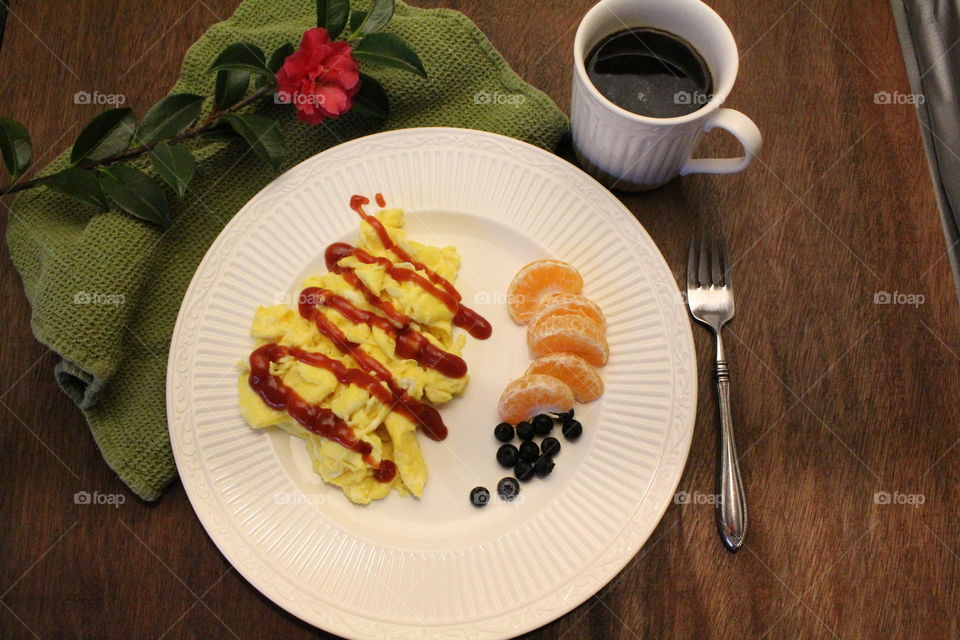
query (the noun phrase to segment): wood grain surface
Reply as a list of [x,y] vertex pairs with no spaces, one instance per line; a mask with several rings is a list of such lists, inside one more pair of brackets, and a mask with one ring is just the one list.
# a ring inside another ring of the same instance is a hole
[[[680,488],[692,499],[670,507],[646,546],[608,586],[571,613],[528,636],[538,638],[955,638],[960,636],[960,484],[960,408],[960,317],[914,109],[905,104],[876,104],[876,92],[909,92],[892,18],[886,0],[708,0],[729,24],[741,48],[740,75],[728,104],[754,117],[766,139],[759,163],[737,176],[689,176],[652,193],[622,197],[653,237],[681,282],[689,234],[702,222],[717,216],[731,237],[737,272],[737,316],[726,335],[733,376],[733,411],[752,512],[747,547],[734,557],[722,549],[715,534],[713,507],[702,502],[713,492],[716,453],[715,398],[711,383],[701,385],[695,438]],[[179,483],[155,504],[144,504],[131,495],[103,462],[80,414],[53,383],[54,356],[32,339],[29,308],[4,246],[0,269],[0,452],[0,635],[4,638],[328,638],[280,610],[230,568],[198,523]],[[67,146],[97,107],[74,105],[74,92],[120,93],[141,114],[173,84],[183,52],[209,25],[230,15],[238,0],[127,2],[117,0],[12,1],[0,54],[0,113],[30,124],[40,166]],[[458,8],[474,20],[521,75],[568,109],[572,35],[592,0],[414,0],[416,5]],[[74,505],[73,494],[81,490],[123,494],[127,501],[118,508]],[[702,381],[709,380],[711,345],[705,330],[694,328]],[[923,296],[920,304],[874,304],[878,292]],[[705,141],[704,153],[735,152],[734,142],[719,133]]]

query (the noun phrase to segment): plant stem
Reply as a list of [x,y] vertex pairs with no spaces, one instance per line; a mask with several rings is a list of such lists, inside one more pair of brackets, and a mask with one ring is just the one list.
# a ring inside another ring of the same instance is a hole
[[33,179],[17,183],[5,188],[0,189],[0,196],[4,196],[8,194],[32,188],[40,185],[44,182],[42,177]]
[[[214,108],[209,115],[196,125],[170,137],[133,147],[84,166],[82,168],[92,170],[98,167],[112,164],[116,162],[129,159],[150,151],[161,142],[177,142],[195,137],[210,129],[221,116],[233,113],[257,101],[273,91],[273,87],[268,85],[258,89],[250,95],[228,108],[221,111]],[[4,187],[0,187],[0,197],[42,185],[46,180],[56,173],[49,176],[44,176],[21,182]]]

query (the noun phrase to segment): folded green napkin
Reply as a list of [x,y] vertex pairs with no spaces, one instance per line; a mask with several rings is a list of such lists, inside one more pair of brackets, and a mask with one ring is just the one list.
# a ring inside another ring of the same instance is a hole
[[[174,224],[166,233],[118,212],[101,214],[43,188],[22,192],[9,215],[8,240],[12,261],[22,276],[27,297],[32,305],[32,327],[37,338],[63,358],[54,371],[60,386],[80,407],[108,464],[133,491],[146,500],[154,500],[177,474],[166,427],[165,372],[171,333],[184,292],[205,251],[232,216],[277,175],[241,143],[193,142],[191,148],[199,163],[187,197],[172,206]],[[255,107],[262,113],[280,121],[289,152],[283,170],[339,142],[381,130],[425,126],[454,126],[497,132],[552,149],[566,129],[566,118],[546,95],[524,82],[511,70],[476,25],[458,11],[417,9],[398,2],[395,16],[386,29],[407,39],[419,54],[429,74],[428,81],[399,71],[371,69],[391,96],[391,116],[383,126],[352,112],[314,128],[296,121],[292,107],[270,103]],[[302,32],[316,24],[313,0],[245,0],[230,19],[215,25],[188,50],[174,91],[212,95],[214,77],[207,70],[218,53],[231,42],[250,41],[269,51],[287,42],[298,46]],[[523,95],[523,100],[498,101],[485,98],[499,94]],[[58,170],[66,165],[66,152],[44,171]],[[355,9],[369,9],[369,0],[354,0]],[[141,159],[135,166],[151,173],[147,163]]]

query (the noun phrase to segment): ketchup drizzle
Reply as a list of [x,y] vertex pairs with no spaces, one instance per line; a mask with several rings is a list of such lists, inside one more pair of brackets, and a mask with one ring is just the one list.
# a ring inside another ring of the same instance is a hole
[[302,316],[313,321],[320,332],[330,339],[341,352],[352,356],[362,368],[387,385],[387,389],[392,396],[392,402],[385,402],[391,409],[403,413],[422,429],[427,436],[435,440],[445,440],[448,431],[437,409],[413,399],[403,390],[399,388],[388,369],[376,359],[361,349],[360,345],[349,340],[319,309],[316,305],[309,302],[301,292],[299,311]]
[[415,360],[422,366],[436,370],[451,378],[462,378],[467,372],[467,365],[462,358],[438,348],[423,335],[406,324],[400,328],[396,328],[390,320],[374,313],[357,308],[348,300],[326,289],[315,287],[308,287],[301,292],[299,302],[300,313],[303,317],[310,318],[314,311],[311,307],[315,305],[325,306],[333,309],[354,324],[364,323],[371,327],[378,327],[395,338],[396,344],[395,351],[397,356]]
[[351,369],[321,353],[308,352],[296,347],[287,347],[275,344],[266,344],[255,350],[250,356],[250,372],[248,380],[251,387],[267,405],[276,410],[284,410],[308,431],[331,440],[350,450],[360,453],[367,464],[375,467],[374,476],[379,482],[391,482],[396,474],[396,464],[389,460],[381,460],[378,466],[371,458],[372,446],[368,443],[358,439],[350,426],[330,410],[307,402],[293,389],[284,384],[280,378],[270,373],[270,364],[288,355],[313,366],[326,368],[334,374],[340,382],[346,384],[353,383],[364,388],[387,404],[392,404],[390,392],[383,388],[374,377],[359,369]]
[[327,248],[325,254],[325,261],[329,271],[340,275],[352,287],[362,293],[369,304],[378,308],[400,328],[410,322],[410,318],[401,312],[389,301],[382,300],[367,287],[359,278],[352,269],[340,267],[337,263],[343,258],[351,255],[354,247],[345,243],[334,243]]
[[401,261],[409,263],[419,270],[426,272],[431,281],[445,289],[449,295],[453,296],[458,302],[461,296],[449,281],[428,269],[422,264],[416,261],[404,250],[394,243],[380,220],[373,216],[368,215],[362,207],[370,202],[368,198],[358,195],[351,196],[350,207],[365,221],[374,229],[384,247],[395,254]]
[[[479,339],[488,339],[492,333],[492,327],[488,321],[475,311],[461,304],[462,297],[451,283],[422,264],[416,261],[404,250],[394,243],[380,220],[366,213],[363,207],[369,203],[369,199],[360,195],[353,195],[350,201],[350,207],[374,229],[384,247],[396,255],[400,261],[411,264],[414,268],[427,274],[427,280],[413,270],[395,267],[392,262],[383,258],[376,258],[359,248],[353,250],[353,254],[360,260],[369,264],[374,262],[389,263],[388,272],[396,281],[414,281],[455,313],[453,321],[455,325],[464,329],[473,337]],[[376,203],[382,207],[386,205],[381,194],[377,194]]]

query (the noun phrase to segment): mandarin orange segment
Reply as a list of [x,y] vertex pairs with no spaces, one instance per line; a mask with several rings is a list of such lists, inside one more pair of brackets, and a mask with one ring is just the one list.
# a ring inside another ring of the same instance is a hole
[[513,425],[541,413],[556,413],[568,411],[574,404],[574,395],[571,389],[562,381],[552,376],[539,374],[526,375],[509,383],[502,393],[499,404],[499,414],[501,419]]
[[597,399],[603,394],[604,388],[602,379],[597,371],[585,360],[576,354],[563,352],[544,355],[533,361],[526,371],[526,375],[544,374],[557,378],[566,384],[572,391],[576,400],[583,403],[590,402]]
[[527,331],[528,346],[535,355],[540,356],[552,353],[568,352],[581,356],[590,364],[599,367],[607,363],[609,349],[603,330],[591,319],[576,315],[548,315]]
[[543,299],[537,307],[529,322],[531,329],[543,318],[549,315],[581,315],[594,321],[602,330],[606,330],[606,319],[600,307],[593,301],[579,294],[562,293],[549,296]]
[[538,260],[525,265],[515,276],[508,289],[508,307],[512,318],[519,324],[526,324],[529,320],[542,300],[549,295],[564,293],[578,294],[582,290],[583,282],[581,275],[571,264],[556,260]]

